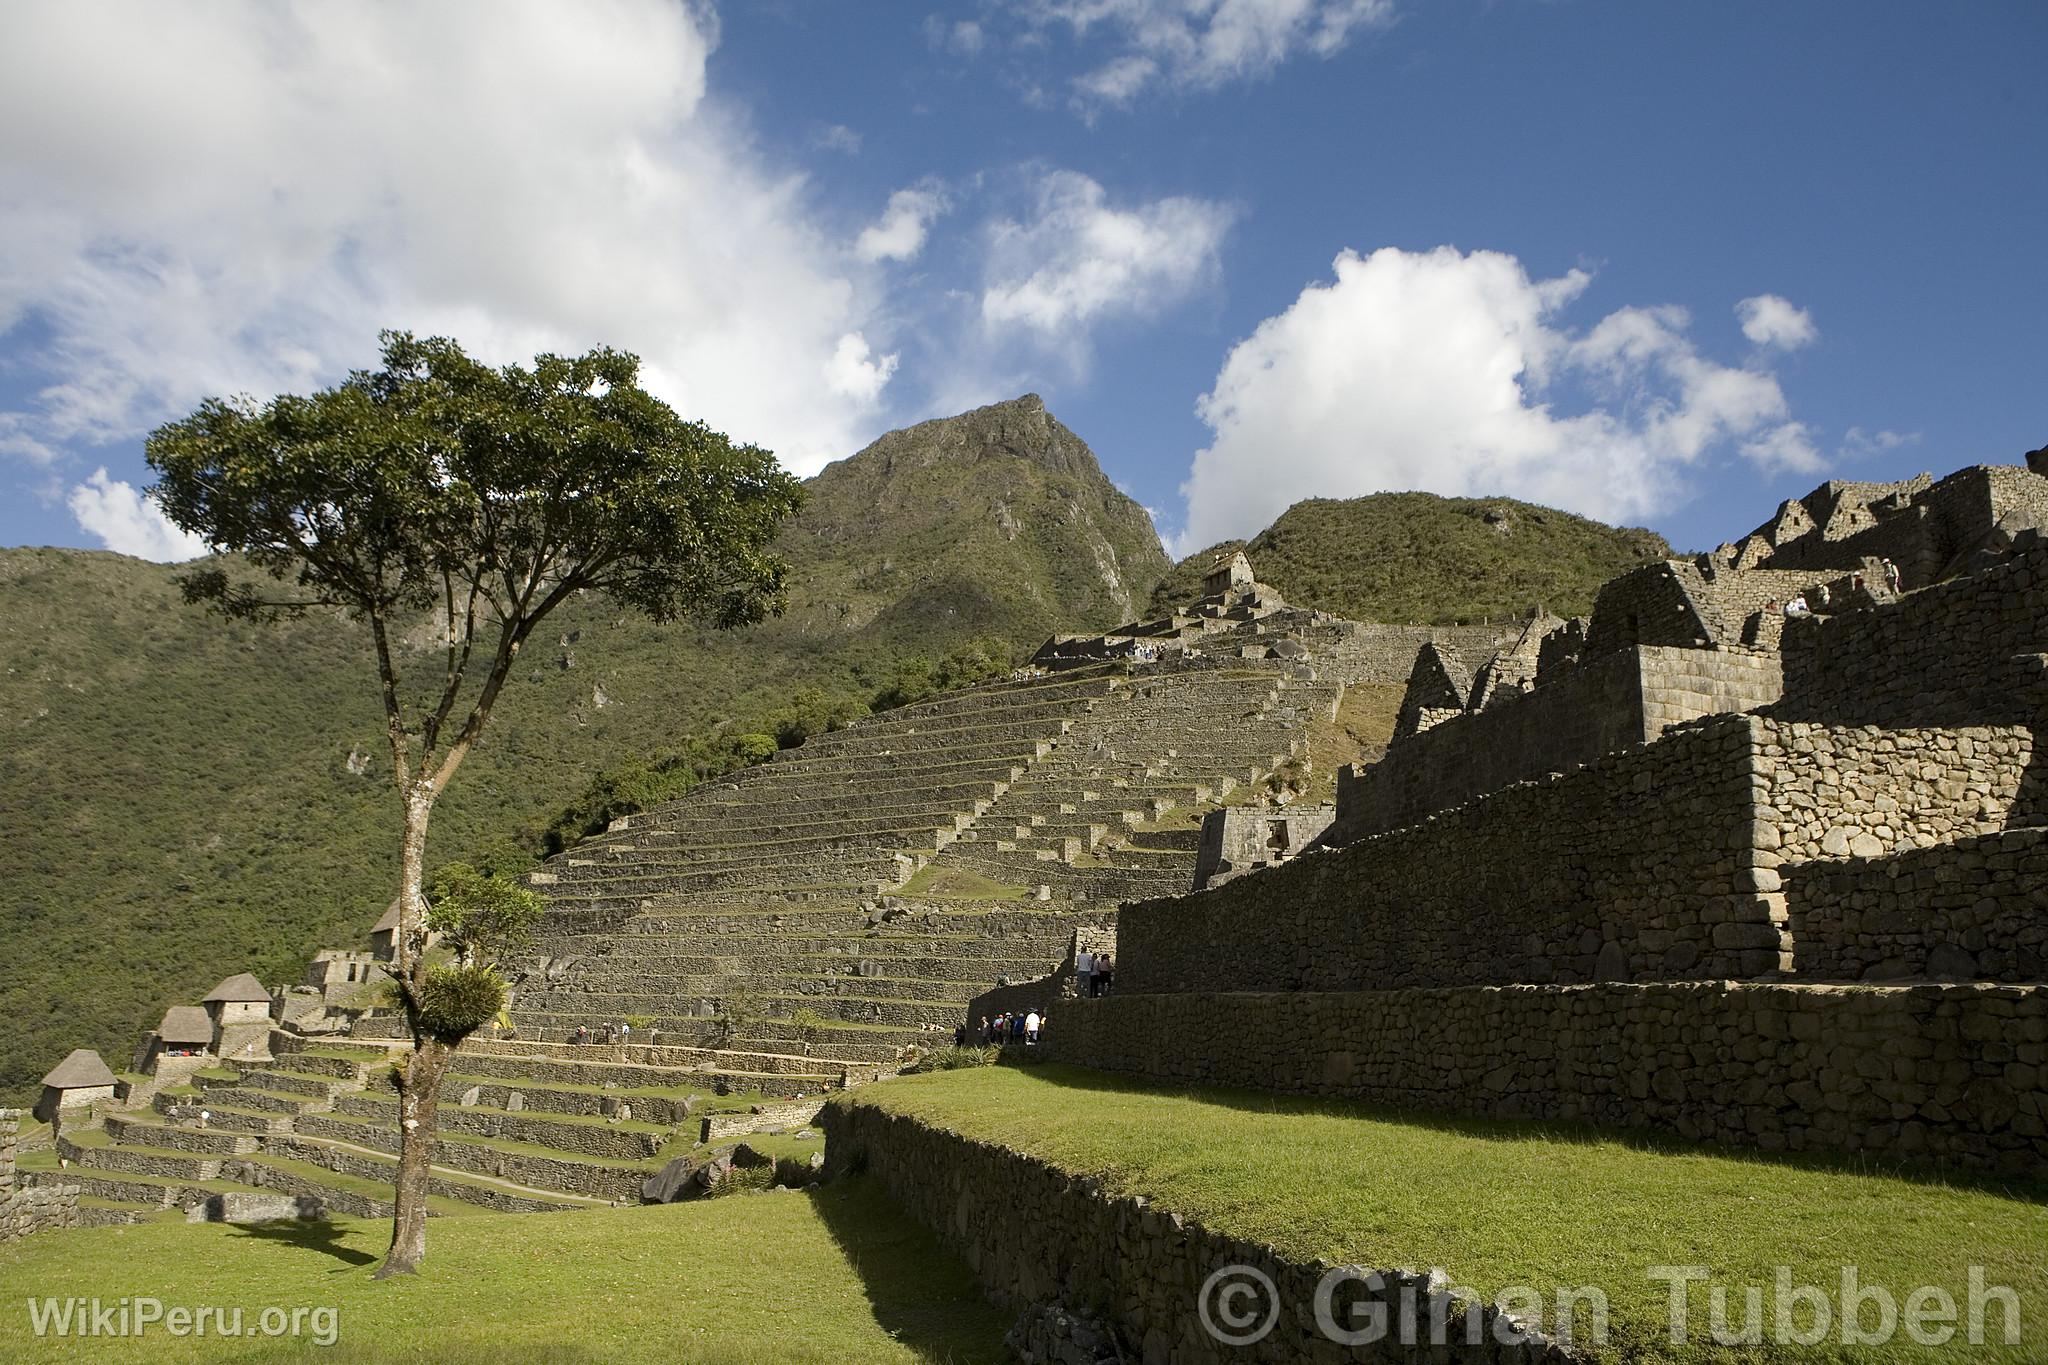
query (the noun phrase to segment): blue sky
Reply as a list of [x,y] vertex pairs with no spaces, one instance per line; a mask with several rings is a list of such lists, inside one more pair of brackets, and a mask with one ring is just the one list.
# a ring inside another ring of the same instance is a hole
[[168,559],[191,549],[142,503],[141,436],[210,393],[312,388],[372,359],[378,326],[445,332],[497,360],[605,342],[640,352],[665,398],[812,471],[892,426],[1035,389],[1182,549],[1257,530],[1294,499],[1409,487],[1521,496],[1656,529],[1692,549],[1738,535],[1825,477],[1884,478],[2017,458],[2048,440],[2048,235],[2047,5],[1648,5],[1532,0],[1018,0],[1005,4],[599,1],[573,6],[0,6],[0,543],[105,546]]

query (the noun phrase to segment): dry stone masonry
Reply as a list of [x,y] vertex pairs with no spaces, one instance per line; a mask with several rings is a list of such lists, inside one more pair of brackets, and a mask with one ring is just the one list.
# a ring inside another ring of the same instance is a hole
[[[2048,477],[2008,468],[1898,486],[1827,485],[1738,547],[1625,575],[1602,593],[1592,621],[1551,627],[1529,676],[1523,659],[1471,669],[1438,645],[1420,651],[1398,737],[1384,760],[1340,781],[1337,818],[1318,851],[1203,892],[1136,902],[1120,910],[1117,995],[1064,1004],[1046,1036],[1060,1059],[1183,1081],[1241,1084],[1413,1106],[1660,1128],[1690,1139],[1799,1151],[1839,1150],[2037,1176],[2048,1173],[2048,821],[2036,735],[2048,707],[2048,553],[2033,517],[2048,504]],[[1894,592],[1886,559],[1944,581]],[[1809,594],[1812,615],[1783,616],[1787,593]],[[1486,671],[1524,686],[1483,687]]]

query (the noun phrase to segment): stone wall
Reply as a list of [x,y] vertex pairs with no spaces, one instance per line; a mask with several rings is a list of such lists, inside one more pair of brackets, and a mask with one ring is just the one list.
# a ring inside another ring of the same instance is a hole
[[1797,945],[1784,866],[1884,856],[1996,831],[2023,815],[2034,745],[2025,727],[1922,730],[1837,729],[1752,715],[1723,715],[1675,728],[1656,743],[1609,755],[1574,771],[1507,788],[1417,823],[1242,878],[1200,894],[1132,903],[1120,913],[1120,992],[1311,991],[1613,980],[1745,979],[1792,968]]
[[699,1142],[712,1143],[726,1138],[755,1133],[765,1133],[807,1126],[815,1122],[823,1100],[810,1098],[786,1103],[756,1105],[750,1112],[711,1114],[702,1119]]
[[1654,746],[1613,754],[1574,772],[1515,786],[1413,825],[1233,881],[1201,895],[1127,905],[1120,914],[1119,992],[1186,992],[1210,990],[1337,990],[1460,983],[1749,976],[1778,967],[1780,946],[1771,903],[1755,894],[1752,869],[1737,853],[1752,826],[1749,717],[1721,717],[1676,731]]
[[1787,622],[1783,634],[1784,698],[1771,709],[1780,717],[1853,725],[1920,726],[2028,723],[2041,711],[2041,675],[2032,663],[2048,640],[2048,548],[2023,551],[1984,571],[1859,612]]
[[1464,988],[1311,994],[1212,994],[1200,999],[1122,994],[1070,1005],[1046,1044],[1053,1059],[1167,1080],[1243,1086],[1451,1112],[1540,1118],[1659,1130],[1693,1140],[1789,1151],[1842,1151],[2034,1176],[2048,1171],[2048,987],[1975,984],[1882,987],[1693,982]]
[[1853,857],[1872,858],[1996,831],[2029,816],[2033,736],[2025,726],[1889,730],[1874,727],[1838,728],[1759,717],[1753,727],[1760,827],[1756,839],[1759,866]]
[[79,1186],[66,1184],[21,1185],[16,1166],[18,1135],[23,1112],[17,1109],[0,1109],[0,1244],[41,1232],[80,1225]]
[[1673,725],[1713,714],[1754,710],[1777,699],[1782,684],[1776,659],[1762,651],[1646,646],[1593,655],[1573,667],[1555,670],[1530,692],[1507,696],[1482,710],[1464,713],[1396,741],[1379,763],[1339,773],[1337,828],[1330,841],[1343,842],[1401,827],[1509,785],[1577,767],[1602,756],[1654,738]]
[[1783,869],[1798,976],[1825,980],[1944,978],[2023,982],[2048,980],[2048,830],[2029,828],[1987,834],[1880,858],[1795,863]]
[[2048,481],[2020,466],[1980,466],[1962,469],[1928,486],[1910,488],[1910,501],[1894,510],[1879,505],[1870,516],[1830,517],[1826,526],[1785,540],[1773,549],[1768,563],[1779,569],[1847,566],[1862,557],[1888,557],[1900,566],[1908,589],[1923,586],[1945,571],[1953,571],[1959,557],[1984,542],[2001,518],[2015,512],[2048,520]]
[[[970,1139],[853,1099],[837,1099],[823,1111],[829,1175],[865,1174],[968,1264],[995,1303],[1020,1310],[1057,1302],[1107,1324],[1121,1340],[1120,1358],[1185,1365],[1316,1365],[1415,1358],[1392,1341],[1343,1349],[1323,1336],[1313,1319],[1317,1285],[1331,1268],[1327,1263],[1287,1260],[1267,1248],[1214,1232],[1133,1196],[1107,1196],[1091,1179],[997,1145]],[[1227,1346],[1205,1331],[1197,1305],[1206,1280],[1224,1267],[1249,1265],[1270,1277],[1284,1310],[1271,1331],[1255,1344]],[[1428,1349],[1430,1359],[1451,1362],[1562,1362],[1571,1358],[1557,1344],[1516,1341],[1513,1319],[1502,1319],[1489,1304],[1476,1308],[1480,1345],[1464,1345],[1465,1316],[1452,1316],[1453,1344]],[[1359,1302],[1379,1301],[1395,1323],[1403,1297],[1423,1305],[1425,1330],[1432,1286],[1424,1273],[1382,1269],[1378,1294],[1362,1293]]]
[[1567,769],[1644,740],[1639,671],[1632,653],[1615,653],[1592,660],[1519,696],[1509,697],[1483,710],[1457,715],[1397,740],[1377,764],[1340,771],[1337,792],[1338,818],[1331,842],[1346,842],[1413,823],[1436,811],[1460,804],[1514,783]]

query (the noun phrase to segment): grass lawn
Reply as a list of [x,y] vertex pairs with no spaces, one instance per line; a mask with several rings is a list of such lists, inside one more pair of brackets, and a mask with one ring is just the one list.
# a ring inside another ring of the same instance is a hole
[[[1918,1347],[1899,1333],[1887,1349],[1833,1347],[1840,1359],[2048,1360],[2048,1187],[1964,1183],[1837,1164],[1673,1146],[1554,1126],[1435,1118],[1253,1092],[1162,1088],[1073,1068],[1000,1066],[902,1077],[848,1097],[1038,1156],[1242,1239],[1272,1244],[1288,1257],[1380,1268],[1442,1268],[1454,1282],[1490,1298],[1512,1285],[1543,1291],[1598,1285],[1610,1299],[1610,1352],[1631,1359],[1827,1359],[1815,1349],[1779,1354],[1705,1347],[1712,1285],[1726,1286],[1727,1322],[1742,1327],[1746,1286],[1762,1286],[1765,1332],[1773,1322],[1775,1267],[1790,1266],[1793,1285],[1822,1285],[1839,1305],[1843,1265],[1857,1266],[1860,1284],[1886,1286],[1900,1304],[1921,1285],[1941,1285],[1966,1306],[1968,1266],[1984,1266],[1984,1283],[2017,1291],[2025,1340],[2018,1348]],[[1670,1281],[1648,1277],[1649,1266],[1709,1266],[1712,1279],[1690,1290],[1691,1345],[1672,1347],[1666,1331]],[[1986,1314],[1996,1340],[2003,1321],[1996,1308]]]
[[[254,1228],[159,1224],[44,1234],[0,1247],[0,1358],[15,1361],[188,1361],[307,1359],[329,1362],[627,1363],[862,1362],[995,1362],[1011,1316],[984,1304],[969,1272],[867,1182],[853,1179],[813,1193],[761,1194],[672,1206],[438,1220],[430,1225],[427,1266],[417,1278],[377,1284],[370,1279],[388,1240],[389,1223],[351,1220]],[[264,1306],[334,1307],[338,1322],[337,1345],[171,1337],[160,1327],[141,1339],[37,1339],[25,1305],[28,1298],[96,1296],[104,1302],[145,1294],[168,1305],[241,1307],[251,1330]]]

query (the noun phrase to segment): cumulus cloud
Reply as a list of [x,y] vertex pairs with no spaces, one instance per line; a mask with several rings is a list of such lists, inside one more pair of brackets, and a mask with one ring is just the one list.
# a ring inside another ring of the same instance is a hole
[[948,202],[942,187],[937,182],[928,180],[917,185],[893,192],[881,217],[860,233],[855,246],[856,255],[866,262],[914,260],[923,248],[933,220],[946,210]]
[[1037,177],[1031,212],[1021,219],[998,219],[992,227],[980,311],[985,325],[1024,327],[1049,340],[1072,342],[1084,339],[1087,326],[1111,314],[1145,315],[1180,301],[1217,275],[1221,246],[1237,214],[1230,205],[1192,197],[1170,197],[1123,207],[1113,205],[1101,184],[1077,171],[1053,170]]
[[1765,294],[1743,299],[1737,303],[1735,310],[1745,336],[1756,345],[1786,350],[1796,349],[1817,340],[1818,331],[1809,312],[1799,308],[1779,295]]
[[205,542],[166,521],[160,509],[125,481],[111,479],[103,466],[71,490],[66,502],[80,526],[100,540],[105,547],[118,553],[164,562],[188,560],[206,553]]
[[[1621,308],[1582,332],[1565,327],[1559,316],[1590,283],[1584,272],[1535,281],[1511,254],[1441,248],[1426,253],[1389,249],[1337,257],[1334,282],[1316,283],[1231,350],[1196,412],[1215,434],[1183,485],[1188,517],[1177,541],[1182,551],[1257,531],[1299,498],[1416,489],[1454,496],[1511,495],[1613,521],[1639,518],[1664,504],[1680,471],[1731,443],[1761,469],[1813,471],[1821,462],[1807,428],[1792,420],[1781,386],[1767,370],[1724,365],[1702,355],[1687,333],[1688,315],[1680,308]],[[1562,411],[1569,394],[1583,410]]]
[[1077,102],[1086,108],[1127,104],[1156,83],[1183,90],[1212,90],[1233,82],[1263,77],[1296,56],[1329,57],[1346,46],[1357,33],[1392,22],[1393,0],[1030,0],[1020,11],[1029,32],[1042,38],[1049,30],[1064,32],[1084,46],[1094,45],[1110,53],[1102,62],[1073,81]]
[[[28,6],[11,13],[0,53],[0,333],[33,322],[39,391],[3,432],[14,456],[132,437],[211,394],[309,389],[373,360],[380,327],[447,333],[494,361],[610,343],[642,354],[649,386],[687,414],[772,448],[799,473],[849,453],[871,433],[892,370],[872,269],[815,218],[801,178],[774,166],[706,91],[706,64],[717,35],[708,8],[665,0],[595,0],[572,7],[525,0],[335,6],[242,2],[187,9],[140,3]],[[125,537],[136,533],[112,484],[85,483],[72,505]]]

